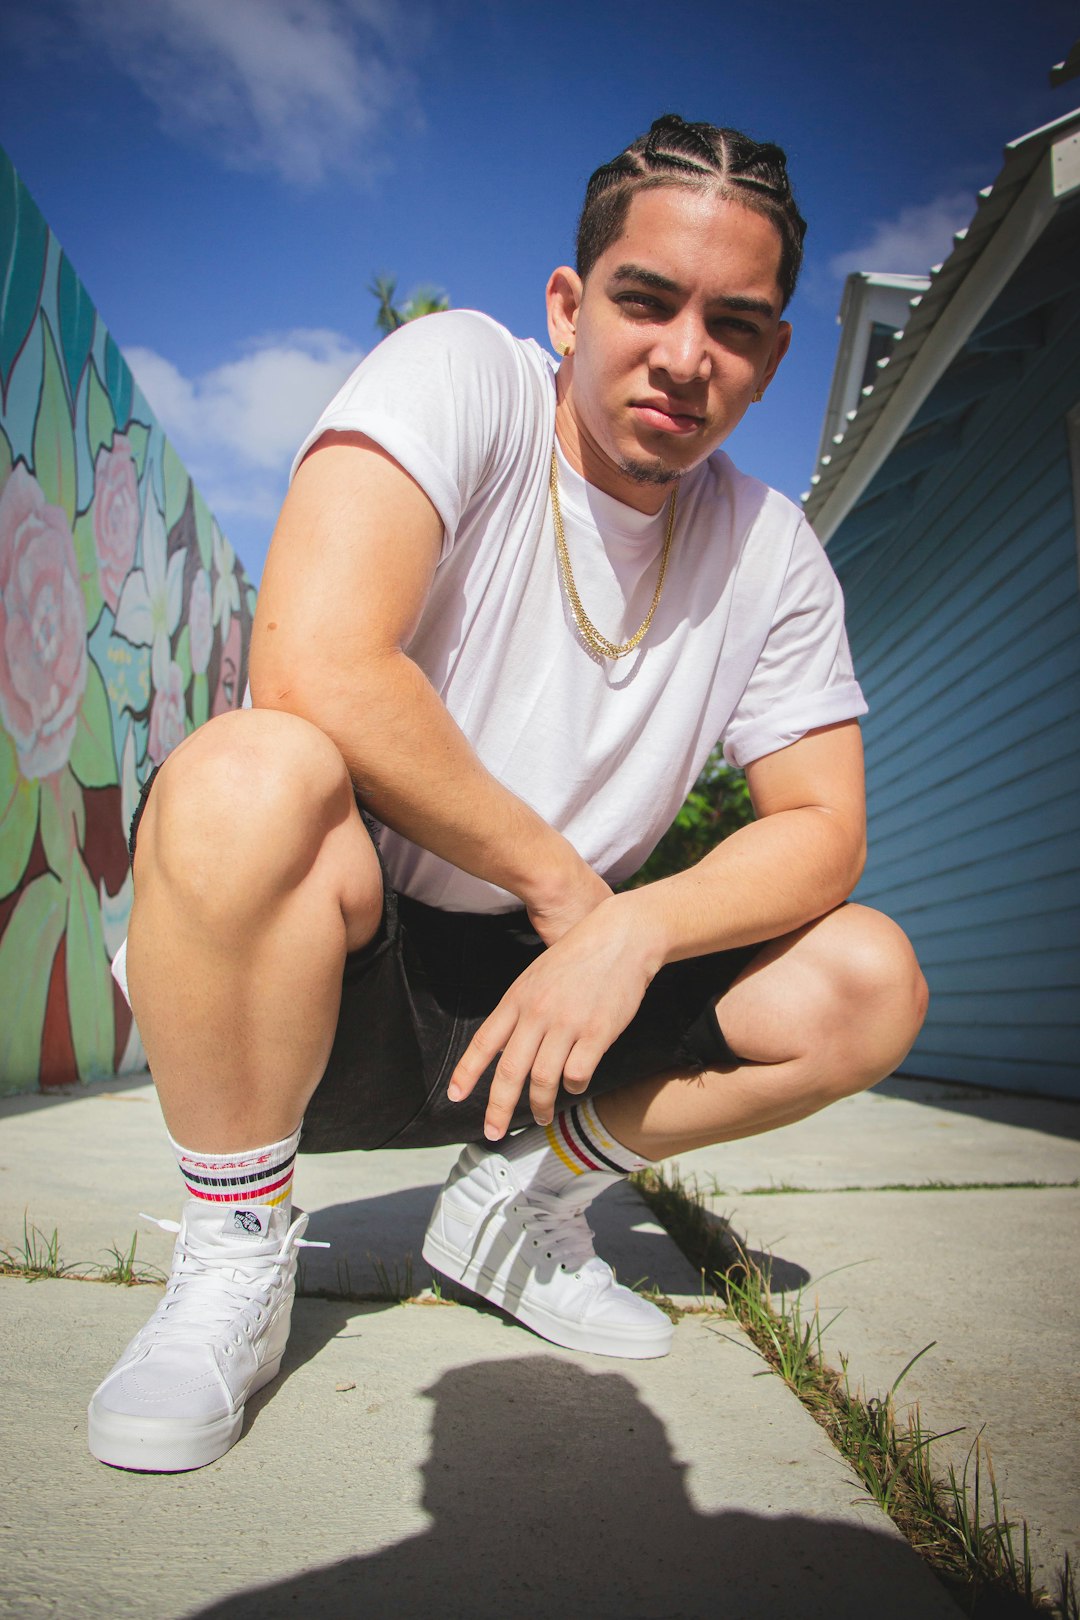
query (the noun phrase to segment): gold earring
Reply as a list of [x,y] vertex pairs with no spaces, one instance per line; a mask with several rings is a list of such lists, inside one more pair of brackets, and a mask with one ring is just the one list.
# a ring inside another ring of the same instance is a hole
[[570,357],[573,352],[573,344],[569,341],[565,341],[559,344],[560,353],[565,357]]
[[760,403],[764,397],[764,389],[762,388],[757,390],[753,396],[752,401],[754,403]]

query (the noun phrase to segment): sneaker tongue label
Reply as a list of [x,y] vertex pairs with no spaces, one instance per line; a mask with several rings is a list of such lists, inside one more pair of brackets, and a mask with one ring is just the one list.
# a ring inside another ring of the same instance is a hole
[[245,1205],[231,1209],[222,1224],[221,1235],[235,1238],[249,1237],[253,1239],[266,1238],[269,1234],[272,1206]]

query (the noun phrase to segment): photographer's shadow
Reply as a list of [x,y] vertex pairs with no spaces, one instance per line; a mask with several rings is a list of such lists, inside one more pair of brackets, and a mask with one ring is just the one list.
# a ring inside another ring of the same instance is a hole
[[[458,1367],[444,1373],[424,1393],[434,1404],[430,1451],[423,1469],[423,1504],[431,1526],[390,1546],[298,1574],[270,1586],[232,1594],[198,1614],[248,1620],[315,1612],[324,1620],[363,1616],[426,1617],[613,1617],[652,1620],[728,1615],[744,1620],[776,1615],[898,1619],[925,1578],[930,1615],[936,1612],[932,1579],[911,1567],[911,1549],[883,1529],[797,1515],[764,1516],[741,1510],[699,1511],[687,1491],[687,1466],[674,1457],[663,1425],[622,1373],[590,1371],[570,1361],[539,1354]],[[335,1515],[354,1512],[360,1535],[370,1535],[372,1501],[386,1486],[366,1471],[361,1452],[354,1473],[335,1484]],[[747,1495],[747,1459],[730,1459],[731,1497]]]

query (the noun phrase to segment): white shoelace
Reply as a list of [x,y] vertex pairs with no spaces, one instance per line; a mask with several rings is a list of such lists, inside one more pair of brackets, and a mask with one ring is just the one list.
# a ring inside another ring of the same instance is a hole
[[[205,1344],[208,1333],[227,1328],[236,1343],[242,1342],[235,1334],[238,1316],[255,1325],[261,1324],[264,1310],[271,1305],[272,1290],[295,1248],[329,1248],[330,1244],[299,1237],[308,1219],[303,1213],[291,1225],[278,1247],[253,1253],[250,1245],[204,1242],[187,1232],[177,1248],[164,1298],[140,1335],[144,1344],[165,1336],[175,1341],[191,1337]],[[140,1213],[140,1217],[171,1233],[181,1234],[181,1223]]]
[[523,1218],[523,1225],[543,1243],[545,1255],[559,1260],[566,1270],[578,1274],[585,1269],[598,1280],[612,1280],[611,1268],[595,1254],[593,1235],[583,1212],[596,1195],[595,1187],[584,1188],[580,1194],[573,1186],[560,1194],[550,1193],[534,1186],[513,1201],[513,1206]]

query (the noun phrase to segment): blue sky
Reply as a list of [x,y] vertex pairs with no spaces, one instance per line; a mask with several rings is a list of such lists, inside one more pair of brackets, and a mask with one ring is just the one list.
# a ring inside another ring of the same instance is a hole
[[546,340],[542,292],[550,268],[571,258],[573,230],[586,177],[664,111],[732,125],[786,147],[798,201],[810,224],[804,277],[790,310],[796,341],[765,403],[751,412],[728,446],[738,463],[797,498],[812,471],[837,341],[835,317],[845,272],[851,268],[924,271],[948,252],[952,232],[972,216],[975,191],[996,176],[1004,142],[1068,112],[1080,99],[1080,80],[1051,92],[1047,70],[1065,55],[1078,29],[1073,0],[909,0],[902,8],[793,0],[588,3],[560,7],[522,0],[7,0],[0,25],[0,138],[130,360],[140,383],[253,577],[258,579],[294,447],[341,380],[376,339],[368,285],[376,271],[396,272],[403,296],[421,281],[439,284],[456,306],[483,308],[520,334]]

